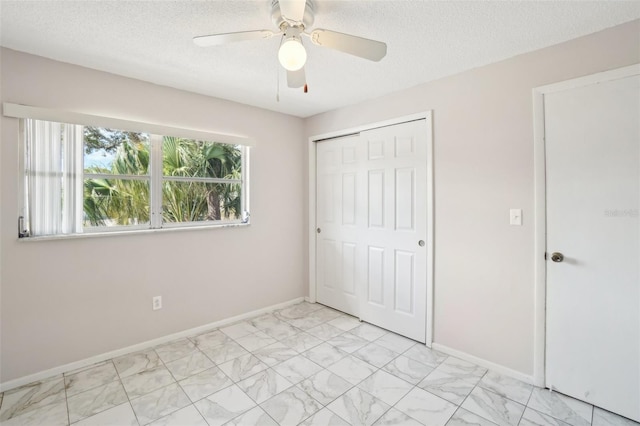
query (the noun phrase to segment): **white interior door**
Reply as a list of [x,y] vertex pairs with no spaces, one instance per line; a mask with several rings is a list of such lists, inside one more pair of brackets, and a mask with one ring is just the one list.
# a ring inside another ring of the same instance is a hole
[[[639,223],[640,177],[640,77],[636,75],[544,95],[547,189],[547,290],[546,385],[559,391],[640,422],[640,230]],[[550,259],[553,252],[561,253],[565,257],[562,261]]]
[[426,120],[410,122],[366,131],[358,135],[317,143],[317,247],[317,285],[316,295],[319,302],[359,317],[366,321],[422,342],[426,340],[427,280],[427,254],[429,250],[427,235],[427,153],[428,131]]

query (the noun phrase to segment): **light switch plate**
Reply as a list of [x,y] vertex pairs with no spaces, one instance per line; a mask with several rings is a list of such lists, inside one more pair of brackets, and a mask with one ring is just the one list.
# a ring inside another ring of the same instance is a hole
[[522,226],[522,209],[510,209],[510,225]]

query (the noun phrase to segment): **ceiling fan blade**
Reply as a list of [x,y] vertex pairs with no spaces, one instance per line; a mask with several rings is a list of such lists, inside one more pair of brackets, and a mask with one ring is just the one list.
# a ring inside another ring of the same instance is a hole
[[228,33],[200,36],[194,37],[193,40],[195,44],[201,47],[206,47],[220,45],[234,42],[252,40],[271,38],[274,34],[274,32],[267,30],[257,30],[255,31],[248,31]]
[[287,81],[288,87],[293,88],[298,88],[303,87],[306,83],[306,77],[304,67],[303,67],[296,71],[287,71]]
[[312,42],[317,45],[330,48],[366,59],[374,61],[380,61],[386,55],[387,49],[387,45],[382,42],[351,35],[323,29],[315,29],[310,35]]
[[280,9],[281,13],[284,17],[290,21],[301,22],[303,21],[304,13],[306,4],[306,0],[279,0]]

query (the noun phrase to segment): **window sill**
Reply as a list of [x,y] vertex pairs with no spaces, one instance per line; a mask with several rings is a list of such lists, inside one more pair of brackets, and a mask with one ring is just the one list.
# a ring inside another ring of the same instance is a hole
[[197,225],[151,229],[140,229],[124,230],[100,232],[90,232],[74,234],[67,234],[17,238],[18,242],[32,242],[76,239],[95,238],[137,235],[174,232],[194,231],[198,231],[225,228],[242,227],[248,227],[251,223],[224,223],[226,224],[204,225]]

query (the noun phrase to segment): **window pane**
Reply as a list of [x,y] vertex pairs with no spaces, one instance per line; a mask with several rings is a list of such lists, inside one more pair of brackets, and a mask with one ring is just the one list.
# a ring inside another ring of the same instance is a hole
[[163,141],[163,176],[170,176],[230,179],[241,179],[242,151],[240,146],[204,141],[200,141],[164,136]]
[[150,147],[149,140],[149,134],[130,132],[98,127],[85,126],[83,130],[84,134],[84,173],[95,173],[129,175],[147,175],[149,171]]
[[115,179],[84,179],[84,189],[83,206],[84,210],[83,227],[104,227],[137,225],[149,223],[150,195],[148,180]]
[[237,220],[241,218],[241,184],[212,183],[173,181],[164,181],[163,186],[163,222],[184,222],[230,220]]

